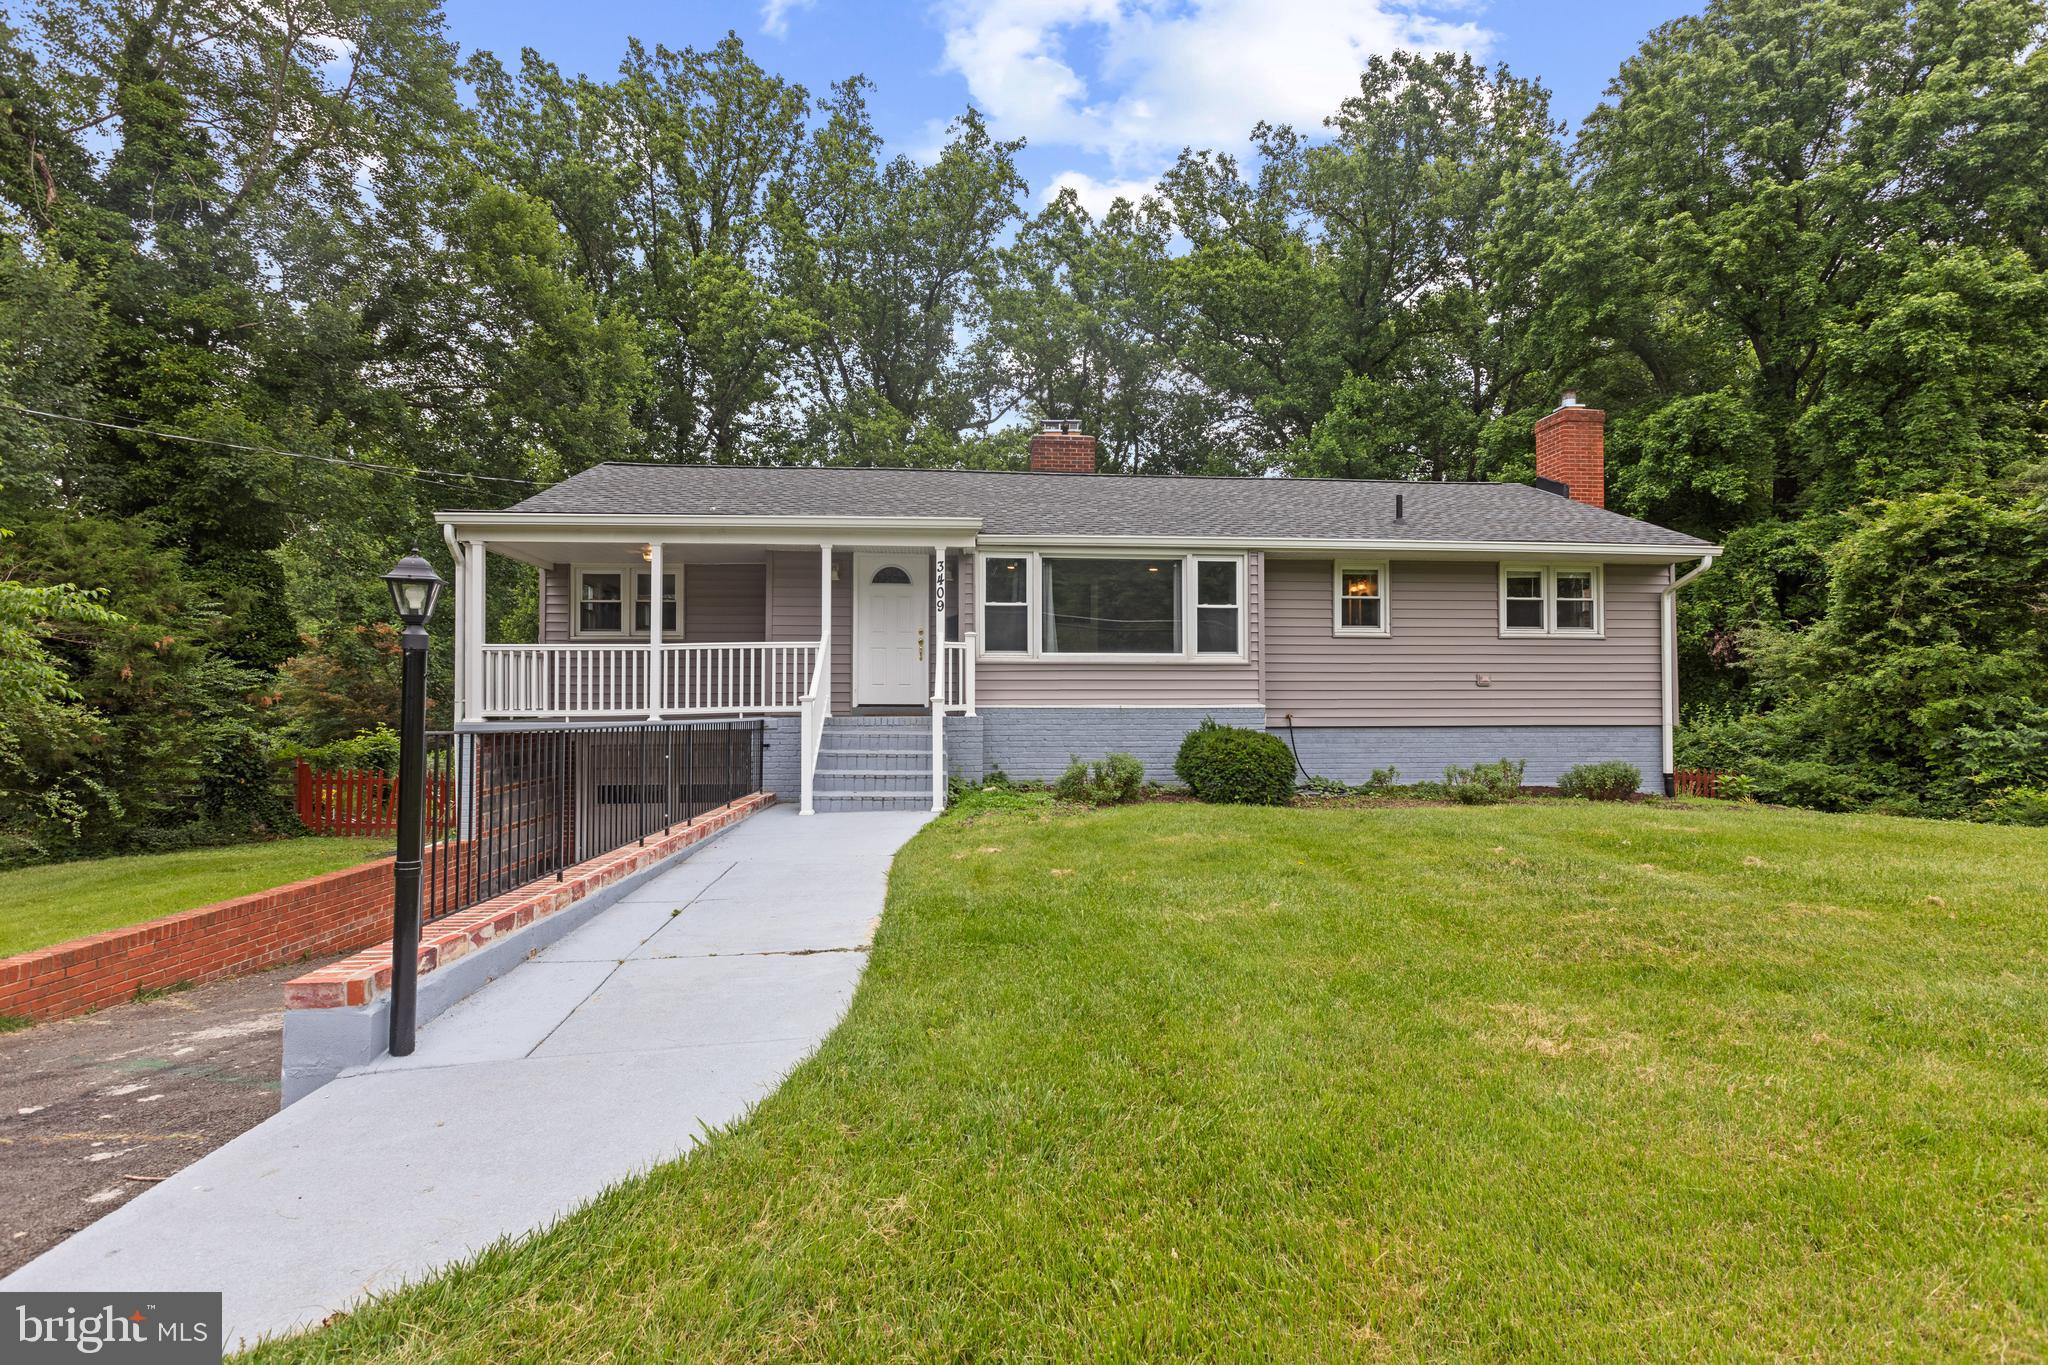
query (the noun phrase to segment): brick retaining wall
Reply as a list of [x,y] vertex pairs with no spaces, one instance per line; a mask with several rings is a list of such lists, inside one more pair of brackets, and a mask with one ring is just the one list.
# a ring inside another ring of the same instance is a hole
[[261,970],[304,957],[352,951],[389,936],[392,899],[392,859],[385,858],[290,884],[0,960],[0,1013],[45,1021],[70,1017],[133,999],[139,992],[186,983],[197,984]]

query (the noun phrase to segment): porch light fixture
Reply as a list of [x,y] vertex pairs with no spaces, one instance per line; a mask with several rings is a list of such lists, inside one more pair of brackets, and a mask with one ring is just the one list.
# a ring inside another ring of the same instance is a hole
[[407,627],[420,627],[430,618],[438,601],[443,582],[430,564],[419,555],[416,547],[382,577],[389,589],[395,610]]
[[652,563],[653,547],[651,543],[643,545],[641,556],[644,562]]

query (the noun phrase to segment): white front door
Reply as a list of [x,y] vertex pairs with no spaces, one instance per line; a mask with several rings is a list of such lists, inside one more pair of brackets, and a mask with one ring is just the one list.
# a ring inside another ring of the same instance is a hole
[[854,704],[859,705],[923,706],[929,702],[926,659],[932,622],[926,556],[862,552],[854,555]]

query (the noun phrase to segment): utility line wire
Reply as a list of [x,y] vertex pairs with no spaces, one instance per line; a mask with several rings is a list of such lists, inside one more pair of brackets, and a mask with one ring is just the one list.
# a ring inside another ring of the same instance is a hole
[[536,479],[415,469],[342,457],[298,452],[258,445],[220,440],[35,409],[0,399],[0,407],[30,416],[143,435],[163,439],[325,463],[416,478],[458,481],[487,481],[537,486]]

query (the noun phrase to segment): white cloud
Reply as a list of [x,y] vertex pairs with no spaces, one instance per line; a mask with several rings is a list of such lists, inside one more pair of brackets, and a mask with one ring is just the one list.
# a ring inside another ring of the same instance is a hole
[[[972,96],[1001,133],[1108,155],[1118,168],[1157,164],[1184,145],[1238,147],[1260,119],[1313,128],[1357,88],[1358,73],[1370,55],[1397,49],[1483,51],[1489,35],[1475,25],[1395,9],[1385,0],[957,0],[942,5],[946,65],[964,76]],[[1076,59],[1085,45],[1096,59],[1091,63]]]
[[1043,192],[1041,198],[1049,204],[1063,189],[1073,189],[1082,206],[1098,221],[1108,211],[1116,199],[1123,198],[1136,203],[1156,190],[1156,176],[1146,177],[1101,179],[1081,171],[1070,170],[1060,173]]
[[763,0],[760,11],[760,21],[763,32],[771,36],[779,37],[787,35],[789,25],[788,21],[790,13],[795,10],[811,8],[816,0]]

